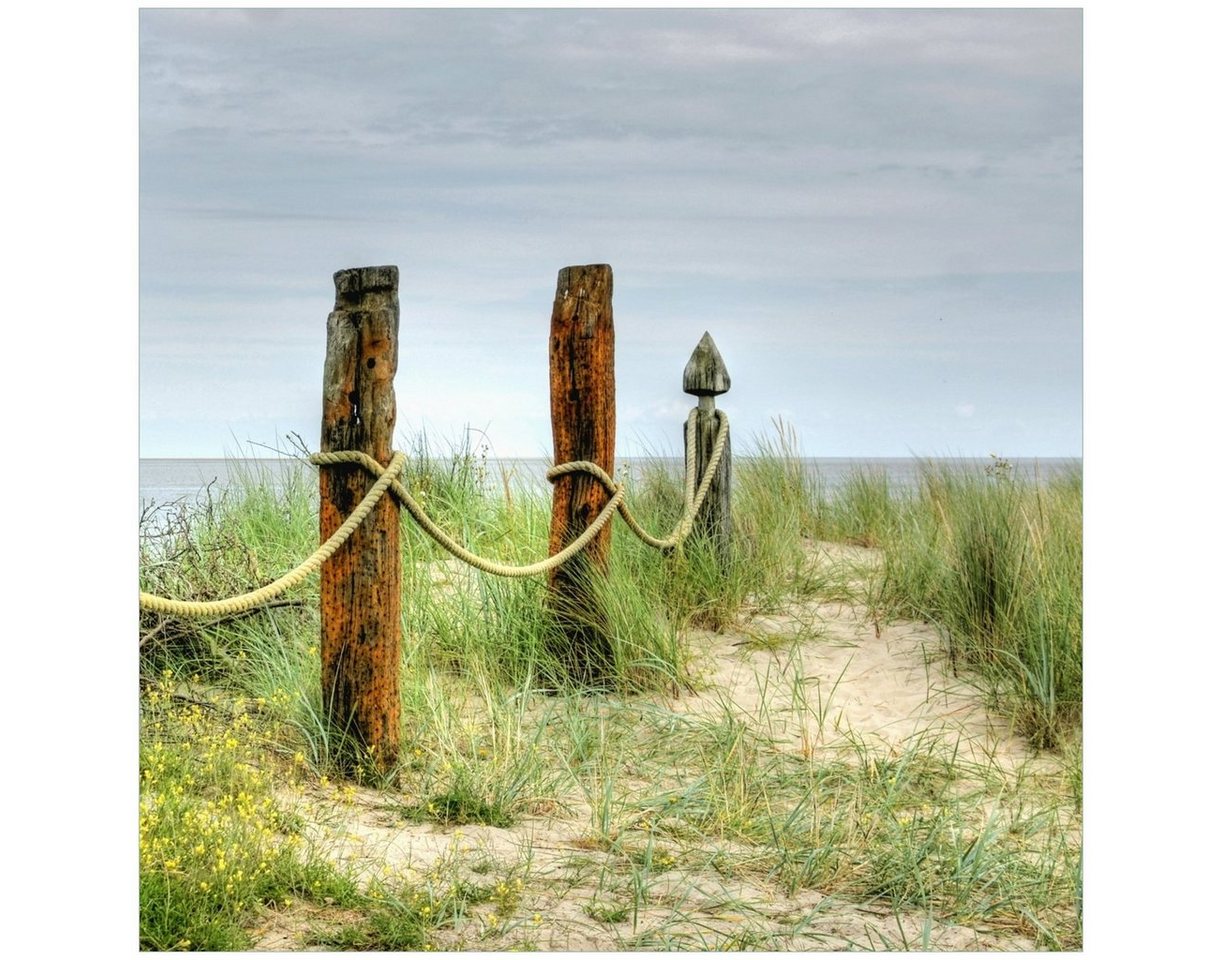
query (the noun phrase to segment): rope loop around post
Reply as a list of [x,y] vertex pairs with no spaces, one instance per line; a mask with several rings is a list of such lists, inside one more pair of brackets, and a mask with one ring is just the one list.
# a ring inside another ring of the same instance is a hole
[[698,485],[694,475],[696,410],[691,411],[686,425],[687,443],[684,482],[684,511],[672,532],[662,539],[646,532],[625,502],[625,489],[596,464],[589,461],[574,461],[550,467],[545,477],[552,482],[566,474],[586,472],[602,483],[612,497],[583,533],[561,551],[541,561],[525,565],[502,564],[474,554],[455,541],[433,521],[398,479],[406,463],[406,453],[396,451],[385,468],[369,455],[355,450],[311,454],[309,461],[318,466],[354,463],[378,478],[354,511],[326,542],[297,567],[266,586],[235,597],[212,601],[181,601],[140,592],[140,609],[153,612],[184,617],[224,616],[244,612],[263,605],[303,581],[338,550],[388,490],[437,544],[460,560],[488,574],[510,578],[534,576],[555,569],[585,548],[618,511],[631,531],[647,545],[665,551],[679,548],[689,535],[715,475],[728,438],[729,424],[724,411],[714,410],[719,422],[718,431],[705,472]]
[[397,483],[396,477],[402,470],[406,462],[406,454],[395,451],[389,464],[384,468],[370,457],[378,478],[365,496],[345,521],[313,554],[291,571],[262,588],[230,598],[213,601],[181,601],[140,592],[140,609],[165,614],[191,617],[224,616],[244,612],[264,604],[300,583],[329,559],[360,525],[392,484]]
[[[632,532],[646,544],[659,550],[668,551],[680,548],[691,532],[697,515],[708,493],[724,452],[729,433],[729,419],[722,410],[714,410],[719,422],[718,432],[703,476],[697,486],[695,475],[695,434],[697,411],[693,410],[689,415],[686,426],[687,435],[684,483],[684,511],[670,535],[664,538],[656,537],[645,531],[625,503],[619,511]],[[599,469],[594,475],[601,480],[607,475]],[[554,467],[548,474],[550,480],[552,473],[562,467]],[[609,477],[602,482],[608,483]]]

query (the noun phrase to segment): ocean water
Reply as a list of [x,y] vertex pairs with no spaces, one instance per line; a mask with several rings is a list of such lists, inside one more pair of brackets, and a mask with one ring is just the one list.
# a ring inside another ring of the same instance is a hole
[[[209,459],[141,459],[139,466],[139,516],[146,521],[184,506],[195,509],[219,498],[225,491],[248,481],[279,489],[295,479],[310,486],[316,485],[315,468],[299,460],[269,458],[241,460]],[[918,485],[922,463],[942,464],[985,471],[993,462],[988,458],[803,458],[803,464],[810,474],[819,478],[824,489],[831,493],[843,485],[855,471],[883,471],[894,490],[910,490]],[[505,459],[477,463],[490,490],[500,490],[506,483],[516,490],[548,489],[545,473],[551,463],[542,459]],[[1008,460],[1016,476],[1044,481],[1082,465],[1079,458],[1012,458]],[[626,459],[617,464],[617,473],[637,478],[646,467],[661,464],[676,477],[681,476],[683,464],[679,458],[643,460]]]

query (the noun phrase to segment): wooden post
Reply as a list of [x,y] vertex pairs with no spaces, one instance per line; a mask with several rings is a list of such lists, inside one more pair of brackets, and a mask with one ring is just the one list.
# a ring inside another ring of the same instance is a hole
[[[321,620],[322,696],[325,714],[340,736],[336,759],[349,771],[363,760],[384,771],[396,763],[399,749],[400,707],[399,687],[401,566],[398,509],[393,497],[385,495],[366,519],[321,569]],[[397,368],[399,311],[397,266],[344,269],[335,273],[336,302],[328,318],[324,373],[321,451],[364,451],[385,466],[391,458],[396,409],[393,379]],[[346,464],[320,467],[320,535],[324,541],[343,523],[376,479],[359,466]]]
[[[615,409],[613,308],[611,267],[603,264],[564,267],[559,273],[550,326],[550,392],[555,464],[581,459],[593,461],[614,477]],[[609,523],[581,553],[549,574],[549,601],[562,635],[555,653],[571,680],[583,686],[600,686],[611,673],[611,647],[605,614],[592,591],[592,577],[605,576],[609,568],[612,527]],[[584,531],[611,498],[601,483],[586,473],[563,475],[553,484],[553,506],[548,555],[554,555]]]
[[[684,392],[698,397],[696,429],[695,483],[699,483],[710,460],[719,425],[715,416],[715,397],[728,391],[731,381],[723,360],[710,334],[706,331],[693,352],[684,370],[683,377]],[[693,531],[696,536],[706,538],[723,561],[728,560],[731,542],[731,459],[729,436],[708,493],[697,515]]]

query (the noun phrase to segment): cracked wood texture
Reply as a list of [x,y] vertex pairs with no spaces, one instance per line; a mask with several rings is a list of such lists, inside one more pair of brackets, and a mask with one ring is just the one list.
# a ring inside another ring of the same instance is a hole
[[[398,508],[389,493],[321,569],[321,629],[322,689],[324,710],[333,728],[341,734],[336,760],[349,772],[363,762],[388,770],[398,759],[400,720],[399,672],[401,569]],[[397,367],[399,314],[397,266],[346,269],[335,273],[336,302],[328,318],[323,393],[321,452],[355,450],[367,453],[385,466],[391,458],[396,409],[393,381]],[[320,534],[324,541],[345,521],[376,480],[357,464],[320,467]]]
[[[698,398],[695,438],[696,443],[695,464],[696,483],[702,478],[710,460],[717,433],[715,397],[728,391],[730,387],[730,378],[724,362],[710,334],[706,330],[684,369],[683,388],[685,392]],[[692,533],[710,543],[725,570],[729,562],[732,538],[731,505],[731,458],[730,439],[728,435],[722,456],[705,499],[696,517]]]
[[[559,273],[550,327],[550,393],[555,463],[589,459],[614,477],[615,414],[614,337],[612,310],[612,270],[607,264],[564,267]],[[549,602],[561,633],[554,652],[569,681],[581,686],[601,686],[612,673],[612,654],[606,616],[597,598],[593,578],[605,576],[609,568],[612,526],[608,523],[583,552],[549,574]],[[562,475],[554,484],[549,554],[553,556],[587,528],[610,498],[603,485],[586,473]]]

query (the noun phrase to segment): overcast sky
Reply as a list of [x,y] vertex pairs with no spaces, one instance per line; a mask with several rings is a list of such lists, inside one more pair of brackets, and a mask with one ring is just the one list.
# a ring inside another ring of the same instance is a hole
[[475,427],[497,456],[550,456],[546,338],[557,272],[563,265],[606,262],[614,269],[619,454],[676,452],[690,398],[681,392],[681,369],[706,328],[718,344],[734,384],[718,403],[730,414],[739,451],[782,416],[810,456],[1080,455],[1082,404],[1082,20],[1077,10],[144,10],[140,11],[140,453],[146,457],[264,453],[292,430],[318,445],[325,328],[337,268],[392,263],[400,268],[399,434],[403,443],[423,429],[445,445]]

